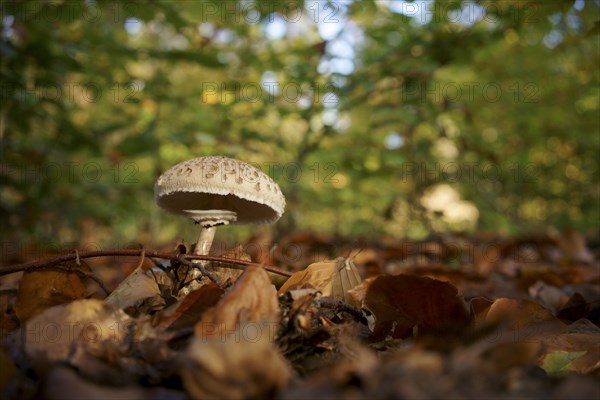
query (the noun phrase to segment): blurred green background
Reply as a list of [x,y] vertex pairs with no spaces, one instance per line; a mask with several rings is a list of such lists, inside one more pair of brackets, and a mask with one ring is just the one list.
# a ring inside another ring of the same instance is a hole
[[[512,234],[570,226],[590,233],[598,230],[600,193],[599,60],[599,1],[282,1],[214,1],[79,1],[1,2],[0,207],[3,248],[46,243],[95,243],[106,248],[132,241],[164,246],[183,238],[194,241],[197,230],[190,221],[165,213],[154,204],[153,185],[159,174],[174,164],[194,157],[222,154],[256,164],[280,184],[288,202],[285,216],[276,224],[277,234],[303,230],[354,237],[422,238],[432,231],[489,231]],[[223,236],[237,240],[270,227],[226,227]]]

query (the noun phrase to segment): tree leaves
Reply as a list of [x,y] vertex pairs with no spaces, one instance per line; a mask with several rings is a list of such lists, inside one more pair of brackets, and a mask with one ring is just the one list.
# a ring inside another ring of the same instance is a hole
[[457,332],[468,327],[472,319],[467,309],[465,301],[459,296],[456,288],[449,283],[425,277],[401,274],[394,276],[380,276],[364,282],[366,289],[358,287],[355,292],[360,299],[363,307],[371,311],[375,317],[373,340],[380,340],[389,335],[393,338],[406,338],[416,330],[421,335],[448,332]]

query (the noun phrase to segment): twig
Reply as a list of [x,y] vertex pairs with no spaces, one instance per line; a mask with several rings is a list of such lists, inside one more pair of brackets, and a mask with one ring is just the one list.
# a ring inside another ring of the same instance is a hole
[[343,301],[335,300],[331,298],[321,298],[314,301],[319,306],[336,310],[337,312],[342,311],[346,312],[354,318],[367,326],[368,322],[361,310]]
[[142,247],[141,252],[140,261],[136,269],[142,267],[145,259],[145,248]]
[[[183,264],[187,266],[191,269],[193,268],[197,268],[201,271],[202,275],[207,276],[210,280],[216,284],[219,289],[222,289],[222,285],[219,279],[211,272],[207,270],[206,269],[202,264],[198,263],[193,263],[184,259],[184,254],[180,254],[178,257],[178,261]],[[187,277],[187,272],[186,275]]]
[[[78,257],[73,253],[45,260],[37,260],[19,264],[4,267],[0,267],[0,276],[8,275],[12,273],[50,266],[68,261],[74,260]],[[240,269],[250,266],[261,266],[266,270],[273,273],[284,276],[291,276],[292,272],[286,271],[275,267],[263,265],[247,261],[214,256],[186,254],[182,256],[186,260],[203,260],[212,261],[215,263],[238,265]],[[77,253],[80,259],[88,258],[114,256],[139,257],[142,253],[142,249],[134,249],[130,250],[106,250],[83,252]],[[177,260],[180,254],[174,253],[151,251],[145,251],[145,257],[152,258],[159,258],[173,260]]]
[[64,267],[60,265],[47,265],[49,266],[38,267],[41,269],[48,269],[53,270],[51,269],[57,270],[76,273],[80,277],[84,279],[91,279],[105,292],[107,296],[110,295],[110,291],[108,289],[105,285],[103,281],[92,272],[87,272],[79,269],[68,267]]

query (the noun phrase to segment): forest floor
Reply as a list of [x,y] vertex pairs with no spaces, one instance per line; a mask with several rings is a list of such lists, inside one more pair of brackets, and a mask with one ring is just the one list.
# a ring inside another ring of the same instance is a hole
[[[205,264],[203,274],[189,285],[191,261],[184,256],[168,260],[153,258],[149,250],[140,251],[139,257],[111,257],[78,259],[9,273],[0,266],[0,398],[43,399],[85,398],[172,399],[198,398],[361,399],[391,398],[464,399],[600,399],[600,243],[598,237],[585,239],[579,232],[569,230],[515,238],[489,236],[437,235],[419,242],[345,240],[304,232],[280,238],[278,247],[259,253],[260,246],[245,244],[220,255],[240,262]],[[290,278],[266,271],[262,266],[272,266],[295,273]],[[31,260],[14,258],[10,265]],[[178,253],[190,253],[182,244]]]

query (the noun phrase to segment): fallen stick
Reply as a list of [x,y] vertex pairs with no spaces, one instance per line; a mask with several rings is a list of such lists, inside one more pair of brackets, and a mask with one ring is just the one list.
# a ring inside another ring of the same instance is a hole
[[249,266],[260,266],[269,272],[288,277],[294,273],[274,267],[252,262],[215,256],[187,254],[183,255],[176,253],[160,252],[141,249],[134,249],[132,250],[107,250],[83,252],[79,252],[75,251],[66,255],[44,260],[36,260],[14,265],[4,267],[0,267],[0,276],[33,269],[46,267],[63,262],[87,258],[115,256],[140,257],[145,250],[145,257],[152,258],[168,259],[176,262],[181,255],[186,260],[206,260],[216,263],[237,265],[239,270]]

